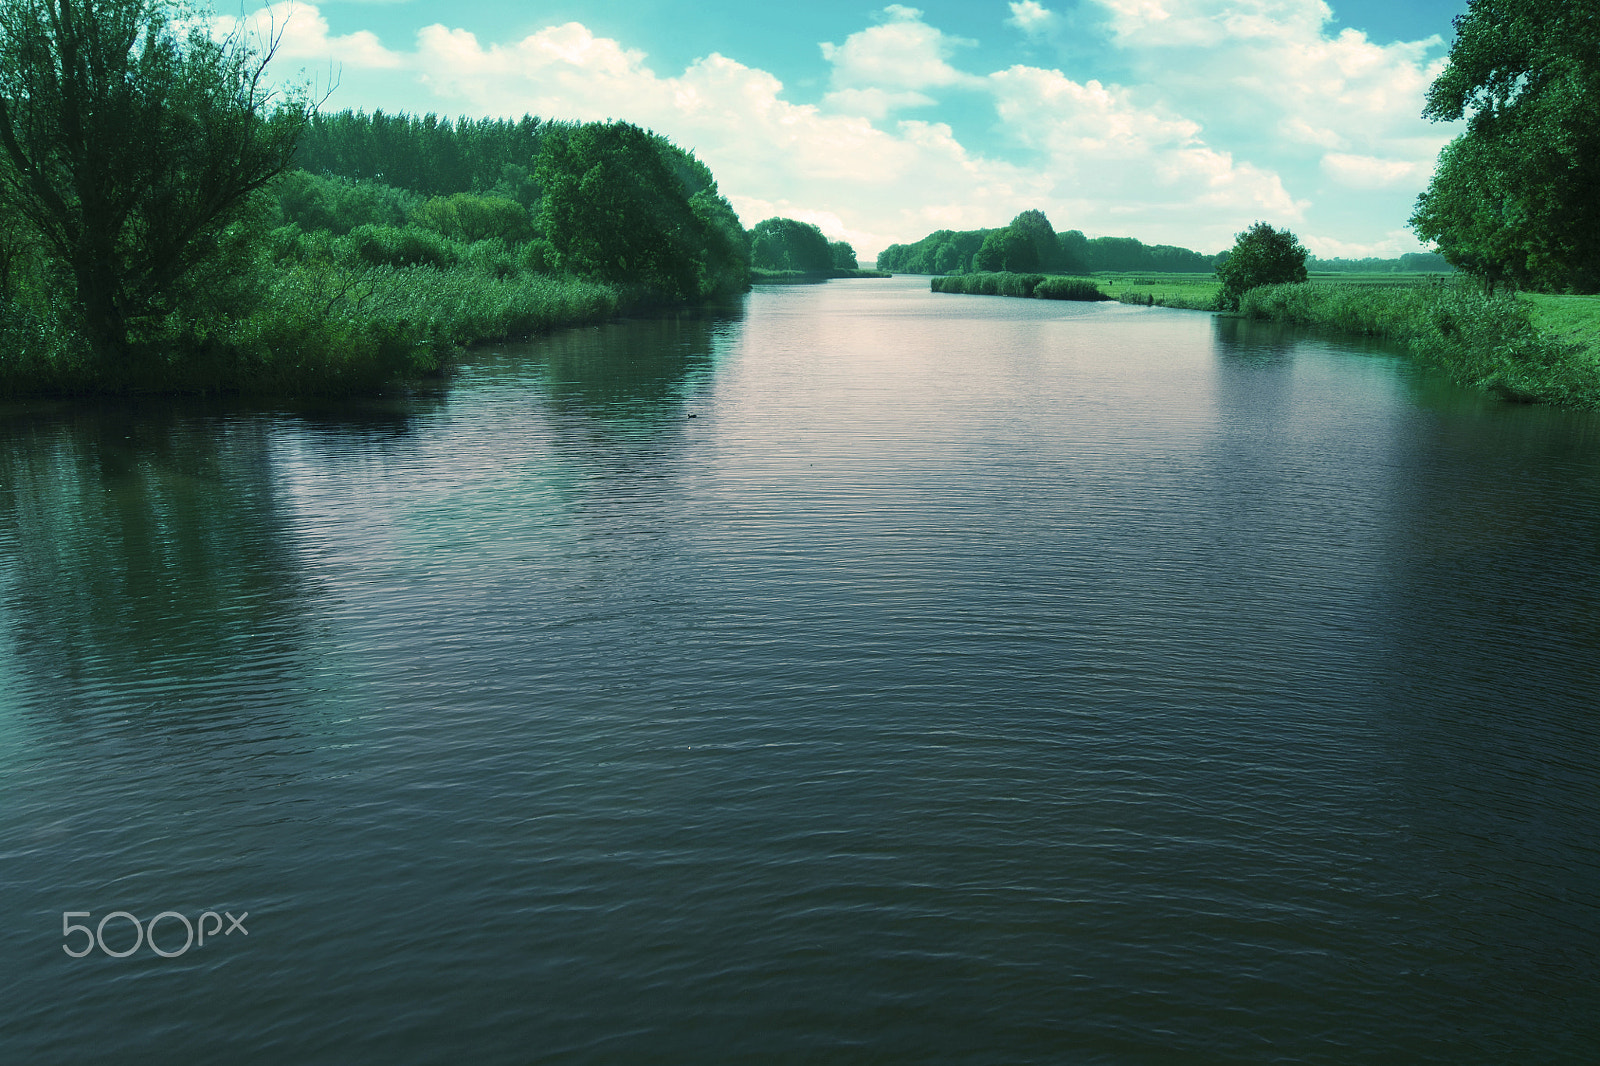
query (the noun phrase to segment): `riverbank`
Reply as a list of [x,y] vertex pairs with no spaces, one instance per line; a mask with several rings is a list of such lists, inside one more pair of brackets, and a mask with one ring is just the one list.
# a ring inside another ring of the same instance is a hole
[[527,337],[558,328],[601,323],[621,313],[663,304],[664,298],[646,289],[565,276],[513,271],[502,275],[469,263],[455,267],[359,265],[319,257],[279,264],[258,275],[259,289],[248,313],[232,316],[172,316],[157,329],[137,338],[127,365],[111,373],[96,363],[86,343],[46,313],[19,303],[0,307],[0,396],[15,398],[117,394],[338,396],[377,392],[386,386],[446,375],[459,352],[475,344]]
[[1246,317],[1317,326],[1391,339],[1405,344],[1414,358],[1440,369],[1460,384],[1483,389],[1511,400],[1600,409],[1600,301],[1578,306],[1559,301],[1584,298],[1545,297],[1532,299],[1511,294],[1487,296],[1469,282],[1377,288],[1309,283],[1259,287],[1242,295],[1240,313]]
[[895,276],[889,272],[867,269],[838,269],[827,271],[803,271],[787,270],[781,271],[767,270],[751,267],[749,278],[752,284],[767,283],[804,283],[843,279],[886,278]]
[[[1445,372],[1455,381],[1517,401],[1600,409],[1600,297],[1574,297],[1531,294],[1485,297],[1471,282],[1424,274],[1320,275],[1305,283],[1261,287],[1245,293],[1239,313],[1245,317],[1309,325],[1389,339],[1405,344],[1414,357]],[[935,292],[1046,298],[1049,291],[1072,292],[1071,299],[1113,299],[1136,305],[1215,311],[1218,285],[1214,275],[1098,275],[1089,279],[1015,274],[972,274],[932,277],[930,285]]]

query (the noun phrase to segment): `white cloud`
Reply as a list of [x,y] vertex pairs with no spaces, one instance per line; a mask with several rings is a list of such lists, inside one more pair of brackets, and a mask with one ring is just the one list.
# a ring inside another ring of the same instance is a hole
[[831,111],[860,115],[880,120],[893,111],[911,107],[924,107],[937,103],[933,98],[923,93],[909,90],[896,92],[878,88],[857,88],[833,91],[825,95],[824,102]]
[[1344,153],[1329,153],[1322,158],[1322,169],[1329,177],[1343,185],[1363,189],[1374,189],[1400,185],[1415,186],[1426,183],[1432,169],[1432,161],[1399,160]]
[[823,55],[832,65],[831,83],[838,89],[863,88],[918,90],[936,87],[977,84],[978,79],[955,68],[948,61],[958,48],[975,43],[961,38],[950,37],[922,21],[920,10],[892,4],[884,10],[890,21],[850,35],[842,46],[824,42],[820,46]]
[[1043,168],[1053,184],[1043,206],[1065,205],[1057,224],[1099,233],[1139,230],[1148,241],[1177,240],[1176,233],[1208,250],[1225,246],[1239,227],[1258,216],[1296,222],[1308,205],[1292,197],[1277,174],[1235,159],[1232,154],[1205,143],[1199,125],[1188,118],[1139,107],[1129,91],[1091,81],[1080,84],[1053,70],[1017,66],[990,76],[1002,120],[1017,137],[1047,156]]
[[1439,142],[1420,115],[1427,87],[1442,67],[1443,58],[1427,58],[1440,39],[1379,45],[1352,28],[1329,35],[1332,13],[1323,0],[1094,0],[1109,13],[1113,38],[1132,55],[1145,81],[1166,98],[1179,100],[1207,126],[1226,126],[1248,135],[1250,129],[1275,131],[1287,150],[1299,146],[1312,158],[1327,150],[1360,150],[1365,154],[1431,164]]
[[373,33],[363,30],[340,36],[331,36],[328,22],[315,6],[285,0],[254,11],[243,18],[220,16],[212,20],[213,32],[220,36],[239,31],[260,49],[277,38],[274,63],[331,64],[336,68],[395,69],[404,66],[404,57],[385,48]]
[[1364,242],[1343,240],[1322,235],[1310,234],[1301,237],[1302,244],[1317,258],[1337,258],[1358,259],[1371,257],[1394,258],[1406,253],[1424,250],[1410,230],[1396,229],[1388,231],[1378,240]]
[[1058,15],[1035,0],[1021,0],[1021,2],[1009,2],[1009,7],[1013,16],[1005,21],[1007,25],[1011,25],[1030,35],[1043,33],[1053,27],[1058,20]]
[[1024,169],[971,154],[943,123],[901,121],[883,130],[864,112],[840,113],[832,106],[854,103],[877,115],[888,108],[867,88],[832,93],[829,108],[790,103],[776,77],[715,53],[695,62],[677,76],[662,76],[649,67],[644,54],[594,34],[579,23],[548,28],[509,45],[484,45],[470,32],[434,25],[419,33],[416,61],[420,76],[453,107],[482,114],[531,114],[560,119],[625,119],[661,132],[705,160],[747,226],[775,213],[816,221],[832,236],[848,240],[868,259],[886,243],[916,239],[943,225],[981,226],[1028,206],[1048,183]]

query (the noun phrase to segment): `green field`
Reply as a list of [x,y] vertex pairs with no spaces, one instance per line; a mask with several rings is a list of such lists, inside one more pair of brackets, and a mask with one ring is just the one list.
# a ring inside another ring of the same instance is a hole
[[1541,332],[1560,341],[1584,346],[1595,359],[1600,360],[1600,295],[1582,296],[1522,294],[1520,298],[1531,305],[1534,321]]

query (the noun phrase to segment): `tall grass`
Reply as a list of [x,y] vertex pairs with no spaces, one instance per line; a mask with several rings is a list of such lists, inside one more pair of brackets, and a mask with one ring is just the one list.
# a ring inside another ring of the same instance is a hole
[[1034,297],[1042,299],[1081,301],[1102,301],[1112,299],[1091,278],[1052,276],[1045,278],[1037,284],[1034,290]]
[[996,295],[1016,297],[1064,300],[1102,300],[1109,299],[1091,279],[1060,277],[1048,277],[1038,274],[1023,274],[1007,272],[981,272],[961,275],[938,276],[931,279],[931,290],[935,292],[977,295]]
[[1322,326],[1398,340],[1406,344],[1415,357],[1442,370],[1459,383],[1488,390],[1509,399],[1600,408],[1600,358],[1592,348],[1555,339],[1538,331],[1529,306],[1509,293],[1487,297],[1471,285],[1433,284],[1388,288],[1302,283],[1265,286],[1245,292],[1241,299],[1240,313],[1248,317]]

